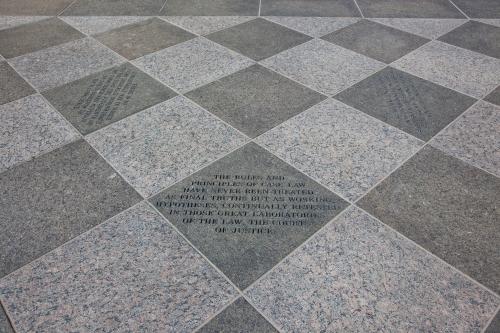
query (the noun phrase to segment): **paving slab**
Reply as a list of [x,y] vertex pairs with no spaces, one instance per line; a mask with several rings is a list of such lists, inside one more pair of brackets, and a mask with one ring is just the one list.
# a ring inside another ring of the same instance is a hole
[[64,11],[63,15],[68,16],[131,16],[135,15],[140,16],[151,16],[158,15],[165,1],[163,0],[79,0],[75,2]]
[[484,98],[484,100],[497,105],[500,105],[500,86],[498,86],[498,87]]
[[196,34],[204,35],[236,25],[237,25],[256,18],[251,16],[165,16],[161,18]]
[[453,3],[457,5],[467,15],[472,18],[500,18],[500,3],[495,0],[476,0],[472,1],[468,0],[453,0]]
[[467,19],[425,19],[419,18],[415,19],[401,18],[373,18],[369,20],[376,22],[410,33],[431,39],[435,39],[445,34],[467,22]]
[[60,16],[59,18],[84,33],[90,35],[98,34],[106,31],[118,28],[122,26],[131,24],[143,21],[149,18],[146,16]]
[[0,61],[0,105],[22,98],[35,93],[35,90],[5,61]]
[[359,11],[356,6],[355,2],[351,0],[272,0],[261,0],[261,7],[260,14],[264,16],[301,16],[322,17],[326,16],[339,17],[359,17],[360,15]]
[[411,0],[357,0],[357,4],[358,4],[365,17],[386,18],[465,18],[463,14],[448,0],[421,0],[417,1]]
[[0,12],[2,15],[25,16],[30,15],[53,16],[57,15],[62,12],[65,8],[71,4],[75,0],[46,0],[42,1],[34,0],[18,0],[14,1],[0,1]]
[[259,15],[259,0],[169,0],[162,10],[160,15],[177,16],[255,16]]
[[272,16],[267,16],[266,19],[311,36],[314,37],[320,37],[332,32],[350,25],[360,20],[357,18],[348,18],[326,17],[316,17]]
[[0,30],[11,28],[18,26],[43,20],[50,18],[50,16],[24,16],[26,15],[20,16],[7,16],[1,15],[0,18]]

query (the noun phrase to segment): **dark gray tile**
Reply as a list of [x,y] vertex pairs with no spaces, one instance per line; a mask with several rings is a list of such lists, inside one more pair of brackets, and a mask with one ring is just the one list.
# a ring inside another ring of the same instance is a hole
[[78,0],[64,11],[63,15],[74,16],[142,16],[157,15],[165,2],[165,0]]
[[259,313],[243,298],[238,298],[236,301],[196,332],[199,333],[242,333],[247,332],[270,333],[277,333],[278,331]]
[[57,15],[64,10],[67,6],[71,4],[74,0],[42,0],[44,1],[36,0],[18,0],[14,1],[6,0],[2,0],[0,3],[0,11],[1,15],[11,15],[15,16],[20,15]]
[[124,64],[44,92],[43,94],[55,108],[59,110],[81,133],[87,134],[123,118],[152,106],[175,96],[175,92],[150,77],[130,64]]
[[358,4],[365,17],[379,17],[384,18],[395,17],[404,18],[402,17],[413,18],[465,18],[448,0],[379,0],[357,0],[357,4]]
[[257,16],[259,12],[259,0],[168,0],[160,15],[177,16]]
[[472,98],[393,68],[388,67],[338,94],[335,98],[351,106],[404,131],[422,140],[427,141],[472,105],[476,100]]
[[484,98],[484,100],[488,101],[488,102],[500,105],[500,86],[497,87],[497,88]]
[[500,331],[500,310],[496,315],[495,317],[484,332],[485,333],[499,333]]
[[452,0],[456,5],[470,17],[477,18],[500,18],[500,1],[496,0]]
[[366,20],[363,20],[349,26],[331,33],[323,37],[323,39],[362,54],[383,62],[389,63],[394,61],[422,45],[429,41],[428,39],[395,29],[381,24]]
[[243,289],[247,287],[347,206],[346,202],[254,143],[250,143],[220,160],[153,197],[151,201],[182,233],[238,286]]
[[470,21],[439,38],[439,40],[450,44],[488,55],[493,57],[500,58],[500,27],[495,26],[475,21]]
[[112,49],[116,52],[128,59],[134,59],[142,56],[174,45],[196,37],[197,36],[162,20],[157,18],[147,20],[122,27],[97,35],[96,38],[104,44]]
[[314,17],[324,17],[328,16],[337,17],[359,17],[360,14],[353,0],[261,0],[261,15],[266,16],[291,16]]
[[258,61],[269,57],[275,54],[305,42],[313,38],[260,18],[257,19],[220,31],[211,34],[205,37],[211,40],[253,59]]
[[7,62],[3,61],[4,62],[0,62],[0,105],[22,98],[35,93],[35,90],[22,78],[17,74]]
[[498,193],[500,193],[500,179],[429,146],[427,146],[359,201],[360,206],[387,224],[497,293],[500,291],[500,253],[497,248],[500,243],[500,211],[498,207]]
[[0,231],[0,277],[6,275],[78,235],[129,207],[140,200],[139,196],[85,141],[77,141],[8,170],[0,174]]
[[61,44],[84,37],[84,35],[58,18],[48,19],[7,29],[0,31],[0,53],[6,58],[11,58],[43,49],[49,47]]
[[7,317],[1,304],[0,305],[0,333],[14,333],[14,332],[10,323]]
[[278,125],[282,122],[318,103],[327,97],[258,65],[254,65],[250,67],[211,83],[186,94],[190,98],[211,112],[249,136],[255,137]]

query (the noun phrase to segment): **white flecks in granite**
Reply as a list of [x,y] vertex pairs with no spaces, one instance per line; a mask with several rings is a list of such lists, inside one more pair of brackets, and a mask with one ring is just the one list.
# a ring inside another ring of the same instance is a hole
[[142,202],[42,257],[0,280],[0,297],[13,318],[15,327],[24,332],[161,332],[187,332],[193,330],[231,301],[237,294],[236,290],[190,246],[146,203]]
[[51,16],[0,16],[0,30],[6,29],[14,27],[25,24],[32,23],[43,20],[50,17]]
[[91,38],[84,38],[14,58],[9,60],[9,63],[34,86],[40,90],[46,90],[78,79],[83,77],[105,69],[117,64],[124,62],[124,59]]
[[361,19],[355,18],[347,18],[325,17],[297,17],[275,16],[268,16],[270,17],[265,17],[266,19],[314,37],[320,37],[355,23]]
[[465,113],[450,126],[433,139],[431,145],[449,154],[490,172],[500,177],[500,107],[489,103],[480,101]]
[[254,64],[253,61],[203,37],[199,37],[145,56],[141,58],[134,60],[133,63],[146,72],[164,83],[168,86],[177,90],[183,93],[189,91]]
[[437,41],[432,41],[393,63],[392,66],[433,82],[469,95],[479,98],[483,97],[500,84],[500,59],[494,58],[445,43]]
[[149,18],[148,17],[134,16],[62,16],[59,18],[71,25],[75,28],[84,33],[90,35],[101,33],[110,30],[130,24],[136,23]]
[[33,157],[52,150],[67,143],[71,142],[79,138],[78,133],[63,119],[61,115],[49,106],[40,95],[32,95],[0,106],[0,172],[14,165],[28,160]]
[[246,291],[255,306],[286,332],[480,332],[500,303],[500,299],[463,276],[394,232],[381,223],[356,208],[352,208],[336,220],[328,225],[263,279]]
[[183,28],[196,34],[204,35],[220,30],[225,29],[248,21],[256,17],[246,16],[165,16],[161,18],[167,21]]
[[93,146],[143,195],[149,196],[172,184],[227,153],[246,143],[247,138],[232,128],[217,119],[212,115],[185,98],[179,96],[124,119],[87,136],[89,143]]
[[467,22],[467,19],[433,19],[411,18],[372,18],[371,21],[377,22],[403,31],[431,39],[435,39],[443,35]]
[[367,116],[360,112],[340,102],[330,99],[315,106],[257,138],[257,142],[270,150],[289,163],[312,177],[335,192],[351,200],[357,199],[407,158],[417,151],[423,142],[399,130]]
[[261,62],[261,64],[302,83],[318,91],[326,94],[333,95],[345,89],[384,67],[384,64],[355,52],[346,49],[323,40],[315,39],[280,53]]

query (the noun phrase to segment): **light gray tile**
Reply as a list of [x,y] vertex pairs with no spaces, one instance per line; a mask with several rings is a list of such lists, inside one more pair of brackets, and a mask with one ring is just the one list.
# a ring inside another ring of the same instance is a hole
[[351,200],[355,200],[419,148],[421,141],[383,123],[366,116],[362,113],[337,101],[329,99],[317,105],[257,138],[257,142],[263,145],[292,165],[321,182],[335,192]]
[[49,16],[0,16],[0,30],[1,30],[14,27],[21,25],[35,22],[43,20],[49,18]]
[[469,95],[479,98],[484,96],[500,84],[500,60],[461,48],[437,41],[433,41],[411,53],[393,63],[392,66],[436,83]]
[[46,90],[70,82],[125,61],[113,52],[90,38],[81,39],[11,59],[9,63],[31,83],[40,90]]
[[465,18],[455,6],[449,0],[388,0],[357,0],[357,4],[358,4],[365,17],[398,18]]
[[254,18],[250,16],[166,16],[161,18],[165,20],[181,27],[196,34],[203,35],[220,30],[243,23],[250,20]]
[[84,33],[90,35],[101,33],[110,30],[123,26],[130,24],[136,23],[147,19],[149,17],[139,16],[61,16],[59,18]]
[[382,63],[328,42],[321,40],[313,40],[293,48],[280,53],[261,62],[265,66],[277,71],[318,91],[326,94],[333,95],[339,92],[370,75],[384,66]]
[[484,102],[479,102],[470,109],[449,127],[439,134],[431,143],[435,147],[440,149],[475,166],[482,168],[500,177],[500,107]]
[[372,18],[371,21],[377,22],[391,27],[427,38],[434,39],[439,37],[463,24],[468,21],[465,19],[425,19],[419,18],[415,19],[407,18]]
[[185,177],[205,165],[247,142],[246,138],[185,98],[179,96],[129,117],[91,134],[87,137],[88,141],[140,192],[147,196],[151,195]]
[[264,18],[266,19],[314,37],[320,37],[329,33],[345,27],[357,22],[359,18],[347,18],[325,17],[301,17],[273,16],[269,16]]
[[249,66],[255,62],[204,38],[199,37],[140,58],[133,61],[138,67],[167,85],[183,93]]
[[280,326],[284,331],[295,332],[315,331],[322,332],[479,332],[493,314],[500,301],[497,297],[472,282],[361,211],[355,207],[324,228],[305,245],[282,263],[272,272],[247,291],[255,306]]
[[24,332],[161,332],[189,332],[201,324],[236,296],[236,290],[221,276],[156,213],[147,204],[143,202],[122,213],[0,281],[0,294],[13,318],[14,325]]
[[28,97],[0,106],[0,172],[18,163],[29,160],[33,157],[49,151],[75,140],[79,137],[75,130],[53,109],[50,107],[40,95],[33,95]]

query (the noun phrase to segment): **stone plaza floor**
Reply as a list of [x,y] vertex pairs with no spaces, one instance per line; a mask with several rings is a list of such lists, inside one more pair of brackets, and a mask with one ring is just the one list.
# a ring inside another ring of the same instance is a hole
[[0,0],[0,332],[405,332],[500,333],[500,0]]

